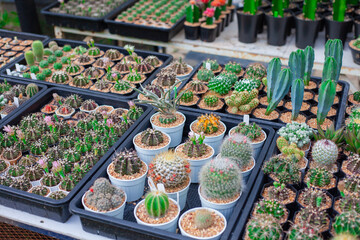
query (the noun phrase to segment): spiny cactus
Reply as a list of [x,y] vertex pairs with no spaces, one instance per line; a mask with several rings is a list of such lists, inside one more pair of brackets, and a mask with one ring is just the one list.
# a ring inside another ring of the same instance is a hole
[[6,186],[8,187],[12,184],[13,180],[10,176],[6,175],[4,176],[0,176],[0,185]]
[[206,106],[211,107],[216,107],[219,103],[219,98],[214,95],[208,95],[204,97],[204,102]]
[[[358,194],[360,190],[360,177],[354,176],[350,176],[346,178],[341,182],[339,183],[339,187],[338,187],[340,191],[344,191],[340,188],[345,188],[343,189],[347,191],[346,193],[354,193]],[[343,187],[342,185],[343,183]]]
[[185,90],[185,91],[182,96],[181,99],[181,101],[185,103],[189,103],[193,101],[194,97],[194,93],[190,90]]
[[280,224],[273,216],[264,214],[263,215],[255,216],[250,219],[247,225],[247,236],[252,240],[264,239],[271,240],[276,240],[281,239],[282,233],[282,229]]
[[353,235],[359,237],[360,235],[360,214],[359,214],[352,210],[353,211],[346,212],[339,215],[335,218],[335,222],[333,223],[333,227],[334,229],[336,234],[340,234],[345,233]]
[[21,152],[14,146],[12,147],[7,147],[3,150],[2,157],[6,160],[13,160],[20,156],[21,154]]
[[127,116],[130,120],[136,120],[140,118],[140,117],[144,112],[143,108],[135,105],[136,104],[132,101],[130,101],[129,104],[130,107],[128,111]]
[[275,200],[262,200],[256,205],[255,210],[256,214],[266,214],[271,215],[277,219],[280,220],[283,218],[287,210],[286,210],[285,206],[281,204]]
[[321,229],[325,228],[325,231],[329,220],[327,215],[326,211],[322,210],[318,208],[302,208],[298,213],[296,217],[299,221],[300,222],[305,223],[309,223],[311,227],[312,226],[316,228]]
[[289,230],[288,235],[288,239],[291,240],[321,240],[322,238],[319,233],[318,229],[308,223],[299,223],[297,224],[293,224]]
[[11,183],[10,187],[15,188],[19,190],[26,191],[30,190],[31,186],[32,186],[29,180],[29,179],[22,177],[17,179],[16,179]]
[[327,203],[330,202],[331,204],[331,200],[324,190],[319,189],[312,187],[304,189],[304,191],[300,193],[299,203],[303,205],[305,207],[319,208],[323,210],[324,209],[327,207]]
[[250,92],[254,89],[258,89],[260,87],[261,83],[261,81],[257,79],[253,79],[247,78],[248,79],[243,79],[236,82],[234,86],[234,90],[238,92],[241,92],[246,91]]
[[290,143],[283,137],[278,137],[277,142],[276,140],[277,146],[278,148],[283,155],[292,157],[290,156],[294,155],[298,160],[301,160],[305,155],[304,151],[300,150],[295,143],[288,144]]
[[0,160],[0,173],[1,173],[6,169],[8,168],[8,164],[5,164],[7,163],[3,160]]
[[278,132],[278,134],[282,137],[284,137],[291,145],[291,143],[295,143],[299,148],[301,148],[306,145],[309,144],[313,133],[312,130],[307,124],[303,123],[291,122],[293,123],[289,123],[284,127],[280,128]]
[[271,174],[276,178],[277,178],[280,183],[296,183],[300,181],[300,174],[299,176],[300,171],[298,165],[296,161],[296,158],[289,157],[283,158],[279,156],[275,156],[271,158],[270,159],[270,160],[266,162],[265,163],[263,167],[263,172],[266,174]]
[[59,175],[57,175],[57,176],[52,173],[48,173],[44,175],[42,180],[40,181],[46,186],[51,187],[56,186],[60,183],[61,179]]
[[33,52],[34,51],[27,51],[26,53],[25,51],[25,56],[26,64],[29,66],[33,66],[35,63],[35,56]]
[[174,61],[169,65],[169,69],[170,69],[176,73],[176,75],[182,75],[186,74],[189,70],[189,66],[184,62],[183,62],[182,58],[178,58],[180,59]]
[[13,177],[18,177],[23,175],[24,173],[25,167],[23,166],[16,165],[12,165],[9,167],[8,174],[9,175]]
[[194,211],[194,223],[197,229],[206,229],[213,225],[214,221],[211,211],[206,209],[199,209]]
[[143,163],[142,163],[140,159],[137,155],[135,150],[129,149],[131,150],[125,150],[123,151],[118,153],[113,160],[114,170],[117,173],[123,176],[126,175],[132,175],[137,173],[140,172]]
[[234,135],[227,137],[223,142],[220,149],[220,153],[221,157],[225,158],[229,158],[235,162],[241,170],[242,169],[251,166],[252,156],[253,151],[252,147],[251,142],[246,136],[239,134],[234,134]]
[[332,177],[333,177],[331,173],[327,170],[322,168],[317,168],[313,169],[309,169],[308,173],[307,174],[306,182],[307,182],[313,186],[320,187],[324,187],[328,186],[331,182]]
[[147,146],[157,146],[161,144],[164,141],[162,132],[160,131],[149,128],[148,129],[142,132],[141,135],[141,142]]
[[165,87],[169,87],[175,84],[176,80],[176,74],[172,71],[167,70],[169,69],[162,69],[157,75],[157,83],[161,86]]
[[337,145],[333,142],[329,140],[326,139],[322,140],[316,141],[312,149],[312,157],[314,161],[315,164],[320,167],[324,167],[328,169],[331,169],[334,165],[335,164],[338,157],[338,153],[339,153]]
[[199,174],[201,189],[201,195],[208,199],[225,200],[229,200],[234,198],[241,193],[242,189],[242,178],[241,171],[235,162],[228,159],[218,158],[210,161],[205,164],[201,169]]
[[197,74],[197,79],[204,82],[209,82],[212,77],[213,79],[214,75],[213,71],[212,71],[208,69],[200,69]]
[[204,114],[198,117],[197,119],[196,126],[199,133],[202,132],[206,134],[211,134],[217,132],[221,123],[220,121],[220,117],[217,115],[210,113],[212,114]]
[[360,90],[353,93],[353,98],[356,102],[360,102]]
[[143,60],[148,63],[154,67],[158,67],[161,63],[160,59],[158,57],[151,55],[150,55]]
[[161,86],[153,84],[149,84],[151,85],[146,85],[145,89],[153,93],[159,97],[161,97],[162,94],[164,94],[164,90]]
[[66,72],[62,71],[57,71],[55,72],[54,72],[51,78],[54,83],[65,83],[70,80],[70,77]]
[[225,95],[229,93],[233,84],[230,78],[227,77],[223,75],[212,77],[208,84],[209,89],[221,95]]
[[349,156],[347,161],[342,164],[345,166],[346,170],[348,170],[351,174],[355,175],[360,176],[360,156],[358,154],[354,154],[351,156]]
[[345,195],[341,198],[339,200],[339,205],[338,205],[341,212],[339,213],[347,212],[353,210],[360,214],[360,198],[358,194],[356,193],[350,193],[352,194]]
[[225,67],[225,71],[237,74],[240,74],[242,70],[242,68],[241,64],[234,62],[230,62],[226,64]]
[[245,78],[249,78],[253,79],[253,78],[261,80],[262,79],[266,76],[266,71],[267,71],[264,65],[259,63],[252,63],[254,64],[250,64],[246,69],[246,73]]
[[75,86],[79,87],[83,87],[88,85],[90,81],[89,79],[82,75],[77,75],[79,76],[74,77],[72,81],[72,84]]
[[258,98],[258,93],[259,93],[257,89],[254,89],[250,91],[252,92],[245,91],[241,92],[234,91],[231,96],[229,96],[225,97],[225,102],[229,107],[229,111],[232,113],[237,113],[238,111],[243,112],[250,112],[250,111],[258,106],[260,102]]
[[321,83],[319,90],[318,104],[317,119],[317,124],[321,126],[330,110],[330,109],[333,104],[336,93],[336,83],[331,79],[327,79]]
[[234,133],[242,134],[249,138],[249,139],[253,140],[261,136],[262,130],[260,126],[259,126],[255,123],[247,125],[245,122],[240,122],[242,123],[239,123],[233,131],[234,131]]
[[73,94],[65,98],[65,104],[69,105],[74,108],[79,108],[83,102],[83,100],[80,95],[75,94]]
[[189,173],[191,172],[190,165],[188,161],[182,158],[172,151],[167,151],[159,154],[153,159],[149,165],[149,169],[148,176],[151,177],[155,184],[159,183],[163,183],[166,189],[170,190],[182,186],[189,180]]
[[42,153],[46,152],[46,151],[48,147],[42,140],[39,140],[35,142],[31,145],[30,150],[30,152],[35,155],[42,155]]
[[50,191],[49,189],[43,186],[36,186],[32,188],[31,191],[33,193],[37,195],[44,196],[46,196]]
[[25,93],[26,91],[26,96],[30,98],[34,96],[39,90],[37,85],[33,83],[31,83],[27,85],[26,88]]
[[324,139],[326,139],[331,141],[334,143],[339,147],[343,144],[345,138],[344,137],[344,128],[346,127],[343,127],[337,130],[335,130],[335,128],[334,124],[333,124],[328,127],[327,127],[325,131],[323,130],[322,130],[321,126],[318,126],[317,131],[317,132],[313,131],[314,140],[317,141]]
[[98,105],[94,100],[90,99],[88,100],[86,100],[82,103],[81,108],[88,111],[91,111],[97,108],[98,106]]
[[44,172],[42,168],[38,165],[34,165],[36,166],[31,166],[26,168],[24,175],[27,178],[31,181],[36,181],[41,179],[44,174]]
[[206,86],[202,81],[194,79],[194,80],[191,81],[187,86],[188,89],[196,93],[205,92],[207,90]]
[[60,188],[63,190],[70,192],[76,185],[77,183],[76,181],[72,176],[68,175],[69,176],[65,176],[65,178],[63,178],[60,184]]
[[214,60],[208,59],[207,60],[203,62],[202,66],[204,69],[208,69],[212,71],[216,71],[218,70],[220,66],[218,62],[216,61],[218,60]]
[[206,144],[203,143],[203,141],[205,137],[201,135],[197,138],[196,135],[191,132],[190,131],[189,138],[184,144],[184,146],[182,152],[187,156],[191,158],[198,158],[206,154],[207,149],[208,149]]
[[146,211],[151,217],[156,218],[163,217],[167,212],[169,208],[169,200],[167,195],[163,192],[158,190],[155,190],[150,192],[146,195],[144,204],[145,206]]
[[40,62],[43,59],[44,49],[43,43],[39,40],[35,40],[32,44],[32,50],[36,59],[36,61]]

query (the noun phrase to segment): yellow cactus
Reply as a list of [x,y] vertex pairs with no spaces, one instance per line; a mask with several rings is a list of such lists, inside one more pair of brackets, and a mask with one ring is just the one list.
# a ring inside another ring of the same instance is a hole
[[210,134],[214,133],[218,130],[220,123],[220,117],[216,115],[212,114],[207,114],[203,115],[200,115],[202,116],[198,117],[197,125],[198,129],[199,132],[203,132],[206,134]]

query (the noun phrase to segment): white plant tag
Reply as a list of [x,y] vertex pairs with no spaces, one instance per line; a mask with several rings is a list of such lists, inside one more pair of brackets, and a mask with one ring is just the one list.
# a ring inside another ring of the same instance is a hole
[[211,65],[208,61],[206,64],[206,69],[211,70]]
[[11,70],[10,69],[6,69],[7,75],[11,75]]
[[156,187],[152,179],[150,178],[148,178],[148,183],[151,191],[155,191],[156,189]]
[[21,69],[19,64],[17,63],[15,64],[16,70],[17,72],[21,72]]
[[166,193],[164,185],[162,183],[158,183],[157,185],[157,189],[162,192]]
[[31,79],[37,80],[36,75],[33,73],[29,74],[31,75]]
[[19,106],[19,98],[18,97],[14,97],[14,103],[18,108]]
[[245,124],[248,125],[249,125],[249,115],[244,115],[243,122],[247,123]]

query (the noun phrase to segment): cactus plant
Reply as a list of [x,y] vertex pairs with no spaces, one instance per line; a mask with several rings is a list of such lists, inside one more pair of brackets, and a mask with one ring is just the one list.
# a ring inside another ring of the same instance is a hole
[[34,51],[27,51],[26,53],[25,51],[25,56],[26,64],[29,66],[33,66],[35,63],[35,56],[33,52]]
[[286,8],[285,4],[286,5],[283,1],[279,0],[275,0],[272,4],[272,13],[274,17],[284,17],[284,9]]
[[43,177],[41,181],[43,185],[50,187],[56,186],[60,183],[61,179],[59,175],[55,175],[52,173],[46,173]]
[[186,8],[186,21],[190,23],[198,23],[199,21],[200,15],[200,11],[199,7],[194,3],[196,2],[191,2]]
[[300,181],[300,172],[299,168],[297,164],[296,158],[290,157],[283,158],[283,157],[278,156],[274,156],[268,161],[264,163],[263,170],[264,174],[270,174],[276,178],[280,183],[280,184],[285,183],[296,183]]
[[327,186],[331,183],[332,175],[328,170],[321,168],[315,168],[313,169],[309,169],[308,174],[307,172],[306,182],[307,182],[313,186],[323,188]]
[[75,187],[77,183],[75,179],[70,175],[66,176],[64,177],[66,178],[63,178],[60,184],[60,188],[63,190],[70,192]]
[[194,211],[194,223],[197,229],[206,229],[213,225],[214,221],[211,211],[206,209],[199,209]]
[[221,95],[225,95],[228,94],[233,84],[232,85],[231,79],[227,77],[224,75],[218,75],[220,76],[216,76],[211,79],[208,84],[209,89]]
[[163,142],[164,140],[162,132],[160,131],[149,128],[147,129],[141,133],[141,142],[147,146],[157,146]]
[[261,136],[262,130],[260,126],[259,126],[255,123],[247,125],[245,122],[241,122],[233,129],[234,133],[242,134],[249,138],[249,139],[253,140]]
[[274,200],[264,200],[264,199],[257,203],[257,204],[255,208],[255,213],[258,214],[264,214],[271,215],[277,219],[280,220],[285,216],[287,210],[286,210],[285,206],[279,203],[278,201]]
[[356,102],[360,102],[360,90],[353,93],[353,98]]
[[263,64],[257,63],[253,63],[255,64],[250,64],[246,69],[246,73],[245,78],[255,79],[259,79],[259,80],[263,79],[266,75],[266,69]]
[[353,193],[358,194],[360,189],[360,177],[354,176],[350,176],[339,183],[339,190],[345,192],[345,194],[349,194]]
[[203,143],[205,136],[201,135],[197,138],[196,135],[191,132],[189,134],[189,138],[184,144],[184,146],[182,152],[187,156],[190,158],[197,158],[201,157],[206,154],[207,149],[208,149],[206,144]]
[[32,50],[34,54],[36,61],[40,62],[43,59],[44,49],[43,43],[39,40],[35,40],[32,44]]
[[303,148],[305,146],[310,143],[311,139],[313,133],[312,130],[307,124],[303,123],[291,122],[293,123],[289,123],[284,127],[280,128],[278,132],[278,134],[282,137],[284,137],[291,145],[291,143],[295,143],[299,148]]
[[21,166],[17,165],[12,165],[9,167],[8,174],[9,175],[13,177],[18,177],[23,175],[25,170],[25,167],[20,165]]
[[240,92],[246,91],[250,92],[254,89],[258,89],[260,87],[261,83],[262,82],[258,79],[254,79],[246,78],[248,79],[243,79],[236,82],[234,86],[234,90]]
[[137,156],[136,151],[132,150],[133,149],[127,150],[125,149],[124,151],[117,153],[114,159],[113,158],[114,171],[119,174],[123,176],[126,175],[132,175],[137,173],[141,171],[142,163],[139,157]]
[[49,189],[43,186],[36,186],[31,189],[31,193],[33,193],[37,195],[44,196],[49,195],[47,194],[51,191]]
[[145,206],[146,211],[150,217],[156,218],[163,217],[167,212],[170,206],[168,197],[164,192],[157,190],[155,190],[150,192],[146,195],[144,204]]
[[303,80],[305,72],[305,54],[303,50],[299,49],[296,51],[291,52],[290,56],[289,57],[289,67],[292,73],[293,78],[292,80],[300,79]]
[[332,169],[332,168],[336,162],[339,153],[337,145],[333,142],[329,140],[325,139],[315,142],[315,143],[312,149],[312,157],[314,161],[315,164],[320,167],[324,167],[328,169]]
[[174,61],[169,65],[169,69],[170,69],[176,73],[176,75],[182,75],[186,74],[189,70],[189,66],[183,61],[181,57],[179,59]]
[[296,216],[296,220],[297,219],[302,223],[306,223],[311,224],[309,225],[315,228],[322,229],[323,229],[327,227],[329,220],[326,211],[322,210],[318,208],[304,208],[300,210]]
[[12,160],[16,159],[22,155],[22,153],[14,146],[12,147],[7,147],[3,150],[2,155],[2,157],[6,160]]
[[205,60],[202,64],[202,66],[204,69],[208,69],[212,71],[216,71],[218,70],[220,66],[218,62],[216,61],[218,60],[214,60],[209,59]]
[[214,72],[209,69],[200,69],[197,74],[197,79],[204,82],[209,82],[211,78],[215,77],[214,76]]
[[129,109],[127,115],[127,116],[130,120],[134,120],[134,121],[140,118],[140,117],[144,112],[144,110],[140,107],[136,106],[134,102],[132,101],[130,101],[129,104]]
[[224,158],[228,158],[234,161],[242,171],[244,169],[247,167],[251,166],[252,162],[252,157],[253,151],[252,147],[251,142],[246,136],[239,134],[234,134],[224,139],[220,149],[220,156]]
[[219,103],[219,98],[217,96],[213,95],[208,95],[204,97],[204,102],[206,106],[211,107],[216,107]]
[[[341,69],[342,65],[343,52],[343,48],[342,41],[339,39],[330,39],[326,42],[325,49],[325,65],[328,58],[329,57],[333,57],[335,61],[335,79],[330,79],[337,83],[339,79]],[[326,71],[327,71],[324,65],[324,69],[323,72]],[[322,81],[328,80],[323,78]],[[344,0],[340,0],[338,1],[342,1]],[[336,9],[339,10],[339,8]]]
[[34,96],[39,90],[37,85],[33,83],[31,83],[27,85],[26,88],[25,93],[26,91],[26,96],[30,98]]
[[[242,72],[242,68],[241,64],[234,62],[230,62],[225,65],[225,71],[237,74],[240,74]],[[245,7],[244,8],[245,10]]]
[[259,91],[256,89],[254,89],[250,92],[246,91],[240,92],[234,91],[231,96],[229,96],[225,97],[225,102],[229,107],[229,112],[236,114],[238,111],[246,113],[250,111],[258,106],[260,102],[259,103],[258,95]]
[[304,92],[304,82],[302,79],[298,78],[298,79],[293,80],[291,88],[291,95],[292,111],[292,115],[291,119],[294,120],[296,120],[298,116],[301,109],[303,100]]
[[182,185],[187,183],[189,180],[190,166],[187,160],[183,159],[172,151],[167,151],[159,154],[153,159],[149,165],[149,169],[148,176],[153,180],[155,184],[159,183],[163,183],[165,188],[168,191],[175,188],[180,187],[186,187]]
[[282,233],[282,229],[280,224],[273,216],[264,214],[254,217],[252,217],[249,221],[246,227],[247,231],[247,235],[249,239],[254,240],[262,239],[271,240],[276,240],[281,239]]
[[30,190],[31,186],[32,186],[29,180],[29,179],[22,177],[17,179],[16,179],[11,183],[10,187],[15,188],[19,190],[26,191]]
[[334,0],[333,5],[333,19],[334,21],[343,22],[345,18],[346,7],[347,1],[345,0]]
[[[304,78],[303,78],[305,86],[308,86],[309,84],[312,72],[314,61],[315,56],[314,55],[314,50],[311,46],[307,46],[304,51],[305,57],[305,69]],[[311,0],[306,0],[304,3],[304,8],[305,8],[305,4],[309,4],[310,3],[306,3],[306,1],[310,1],[312,3],[309,5],[314,5],[314,3],[316,7],[316,1]],[[315,6],[315,9],[313,10],[314,12],[316,8]],[[306,7],[307,9],[308,7],[308,6]],[[310,8],[312,8],[311,6]],[[306,19],[306,16],[305,17]]]
[[185,91],[181,98],[181,101],[185,103],[189,103],[193,101],[194,97],[194,95],[192,91],[190,90],[185,90]]
[[298,224],[293,224],[289,230],[288,235],[288,239],[291,240],[321,240],[322,238],[319,233],[318,229],[308,223],[296,223]]
[[323,130],[322,130],[321,126],[318,126],[318,128],[316,132],[315,131],[313,132],[314,140],[317,141],[321,140],[326,139],[334,143],[339,147],[343,144],[345,138],[344,137],[344,127],[341,128],[337,130],[335,130],[334,124],[331,124],[325,131]]
[[341,234],[345,233],[358,237],[360,236],[360,214],[359,214],[352,210],[353,211],[346,212],[339,215],[335,218],[335,222],[333,223],[333,227],[335,231],[336,234]]
[[27,178],[31,181],[35,181],[39,180],[43,177],[44,173],[42,168],[38,165],[34,165],[36,166],[31,166],[26,168],[24,175]]
[[186,86],[187,88],[195,93],[202,93],[206,91],[207,90],[206,85],[202,82],[198,80],[194,80],[196,79],[193,80]]
[[9,187],[13,182],[13,180],[10,176],[6,175],[4,176],[0,176],[0,185],[6,186]]
[[309,188],[304,189],[304,191],[300,193],[299,202],[301,204],[305,207],[315,208],[319,208],[322,210],[326,209],[328,206],[326,205],[330,202],[331,204],[331,199],[326,193],[324,190],[311,187]]
[[54,72],[51,78],[52,81],[56,83],[65,83],[69,81],[70,79],[70,77],[66,72],[62,71],[57,71],[55,72]]
[[317,124],[321,126],[325,119],[333,104],[336,93],[336,84],[333,80],[329,79],[327,80],[326,80],[321,83],[319,91],[317,117]]
[[349,126],[347,130],[346,128],[345,136],[346,146],[346,150],[356,154],[360,155],[360,135],[356,128],[349,129]]
[[210,161],[205,164],[201,169],[199,174],[201,189],[201,193],[204,198],[211,200],[218,200],[227,201],[233,199],[240,194],[243,188],[242,183],[241,171],[236,163],[228,159],[218,158]]
[[279,58],[273,58],[269,63],[268,67],[267,68],[267,100],[269,103],[271,99],[275,88],[275,86],[281,70],[281,62]]
[[218,131],[220,124],[220,117],[217,115],[210,113],[212,114],[204,114],[198,117],[196,122],[197,132],[201,133],[202,132],[206,134],[212,134]]

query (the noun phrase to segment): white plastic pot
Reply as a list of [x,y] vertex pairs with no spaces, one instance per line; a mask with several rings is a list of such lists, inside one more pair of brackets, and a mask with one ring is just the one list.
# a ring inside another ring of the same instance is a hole
[[[256,162],[253,156],[252,158],[253,164],[252,168],[246,171],[240,173],[242,173],[242,178],[244,182],[248,182],[247,181],[250,176],[250,175],[256,164]],[[216,157],[216,158],[220,158],[221,156],[221,154],[218,154]]]
[[185,115],[180,112],[175,112],[182,115],[184,119],[182,123],[177,126],[171,127],[161,127],[154,124],[153,121],[154,117],[160,114],[161,113],[156,113],[153,115],[152,116],[150,120],[152,127],[153,128],[157,130],[161,131],[168,134],[169,135],[171,140],[170,143],[169,147],[175,147],[181,143],[183,132],[184,127],[186,119]]
[[10,164],[9,162],[5,161],[5,163],[7,166],[7,168],[2,172],[0,172],[0,176],[4,176],[7,175],[7,174]]
[[58,110],[57,108],[55,112],[56,114],[57,115],[65,119],[70,119],[75,112],[75,108],[74,110],[73,108],[71,113],[66,115],[59,113],[60,109],[59,107]]
[[[201,167],[205,164],[210,160],[213,158],[214,154],[214,150],[211,146],[207,144],[212,150],[212,155],[209,157],[205,159],[196,160],[186,159],[189,161],[190,165],[191,172],[190,176],[191,180],[191,183],[198,183],[199,181],[199,175],[198,177]],[[179,151],[178,148],[185,144],[182,144],[177,147],[176,146],[175,152]]]
[[236,199],[231,202],[227,203],[217,203],[211,202],[207,200],[201,195],[201,190],[200,192],[201,185],[199,185],[198,192],[201,202],[201,206],[209,208],[214,209],[222,213],[227,220],[229,219],[235,207],[235,206],[241,195],[241,192],[240,195]]
[[137,136],[141,134],[142,133],[138,133],[133,139],[133,143],[135,147],[135,149],[139,158],[148,165],[150,164],[150,163],[156,155],[162,152],[168,151],[171,140],[171,137],[167,134],[163,132],[169,138],[169,142],[166,146],[156,149],[146,149],[139,146],[135,143],[135,140]]
[[119,219],[123,219],[124,211],[127,199],[127,196],[125,192],[125,200],[122,205],[121,205],[117,208],[113,210],[105,212],[95,211],[89,208],[85,205],[84,201],[85,195],[90,191],[87,191],[82,197],[82,205],[83,205],[85,210],[88,211],[95,213],[104,214],[102,215],[111,216]]
[[304,159],[306,163],[305,167],[300,169],[300,170],[302,174],[302,176],[305,175],[305,170],[309,163],[309,161],[308,160],[305,156]]
[[31,181],[31,184],[34,188],[36,186],[40,186],[41,184],[41,182],[42,178],[39,180],[35,181]]
[[151,227],[162,230],[170,232],[176,232],[177,224],[180,212],[180,208],[178,203],[172,199],[170,197],[169,200],[175,203],[178,207],[178,212],[175,218],[170,221],[166,223],[160,224],[151,224],[144,222],[138,218],[136,213],[137,213],[138,206],[144,202],[145,200],[140,201],[136,206],[134,210],[134,215],[138,224],[139,224]]
[[[209,145],[214,149],[215,153],[214,153],[215,155],[219,153],[220,149],[220,147],[222,143],[226,130],[226,125],[222,122],[220,120],[220,122],[224,127],[224,132],[217,136],[210,136],[212,137],[205,136],[204,143],[208,144]],[[190,126],[190,130],[192,130],[192,125],[198,120],[196,120],[192,122]],[[199,137],[199,134],[198,134],[194,132],[194,134],[197,136],[195,137]]]
[[[175,76],[180,80],[183,80],[188,78],[192,72],[193,71],[193,67],[191,65],[187,64],[187,65],[191,70],[189,74],[185,75],[179,75]],[[169,68],[169,66],[165,67],[168,68]]]
[[[263,134],[264,132],[265,137],[263,141],[256,143],[251,143],[251,144],[253,148],[253,156],[256,160],[257,159],[265,142],[266,138],[267,140],[267,135],[265,131],[262,130]],[[232,130],[233,130],[238,126],[234,126],[236,127],[231,128],[229,132],[229,136],[231,136],[231,134],[230,134]]]
[[130,202],[135,201],[141,198],[144,192],[144,188],[146,176],[147,174],[148,168],[146,164],[146,172],[141,176],[135,179],[127,180],[119,179],[115,177],[112,176],[109,171],[110,163],[107,168],[107,173],[109,177],[111,184],[120,188],[124,190],[127,196],[127,201]]
[[[188,237],[197,239],[202,240],[219,240],[222,234],[225,230],[227,226],[227,221],[223,214],[220,212],[214,209],[203,207],[199,207],[197,208],[193,208],[189,210],[182,214],[179,220],[179,228],[182,235]],[[186,231],[185,232],[181,225],[182,220],[186,214],[193,212],[200,209],[205,209],[209,211],[214,212],[221,217],[224,221],[224,227],[222,231],[221,231],[217,234],[211,237],[199,237],[188,234]]]
[[[177,192],[169,193],[166,192],[167,196],[175,201],[177,201],[177,193],[179,193],[179,201],[178,203],[180,207],[180,210],[183,210],[185,206],[187,198],[187,194],[189,189],[189,187],[191,183],[191,178],[187,186],[183,189]],[[149,183],[149,179],[148,181],[148,185],[150,185]]]

